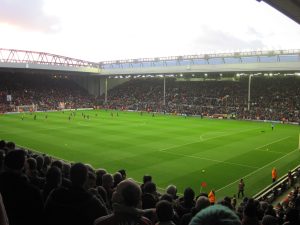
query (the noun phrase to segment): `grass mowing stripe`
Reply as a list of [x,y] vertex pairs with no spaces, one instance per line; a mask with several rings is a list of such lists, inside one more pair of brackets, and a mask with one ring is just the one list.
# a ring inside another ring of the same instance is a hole
[[204,160],[209,161],[220,163],[231,165],[235,165],[237,166],[249,168],[253,168],[256,169],[260,167],[256,167],[243,164],[233,163],[212,159],[201,157],[190,155],[181,154],[177,153],[170,152],[163,150],[159,150],[160,152],[164,152],[164,153],[176,155],[186,157],[200,159]]
[[271,144],[279,142],[286,139],[290,138],[290,136],[288,136],[283,138],[282,138],[278,140],[271,142],[262,146],[260,146],[254,149],[256,149],[256,150],[264,147],[267,146],[271,145]]
[[285,152],[277,151],[266,150],[254,149],[255,151],[268,152],[279,154],[285,154]]
[[[242,177],[243,179],[248,177],[254,174],[270,165],[276,162],[289,155],[297,151],[299,151],[298,147],[297,149],[292,150],[292,151],[285,155],[269,163],[262,167],[261,167],[254,171],[250,173],[245,176]],[[237,183],[237,181],[238,183],[240,179],[236,180],[233,182],[215,191],[217,192],[222,190],[232,185]]]
[[[172,149],[181,147],[189,145],[198,143],[203,142],[205,142],[213,139],[217,139],[217,138],[229,136],[245,132],[253,130],[259,129],[261,128],[250,128],[252,129],[247,129],[237,132],[231,133],[229,134],[216,136],[211,138],[203,139],[201,135],[200,137],[200,141],[196,141],[183,144],[178,146],[179,145],[175,146],[174,146],[160,150],[158,151],[166,151]],[[216,132],[219,133],[221,132]]]

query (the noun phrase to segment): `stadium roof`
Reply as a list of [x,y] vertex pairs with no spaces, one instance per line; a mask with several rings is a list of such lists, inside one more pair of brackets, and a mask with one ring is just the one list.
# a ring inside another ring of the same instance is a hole
[[300,0],[256,0],[259,1],[263,1],[270,5],[290,18],[299,24],[300,24]]
[[202,73],[201,75],[218,73],[222,74],[251,73],[275,73],[279,72],[288,74],[293,73],[300,73],[300,50],[283,50],[261,51],[237,52],[213,54],[192,55],[163,57],[108,61],[97,63],[41,52],[37,52],[9,49],[0,49],[0,70],[42,71],[71,73],[76,72],[83,74],[90,74],[102,76],[121,76],[154,75],[168,75],[173,74],[182,75],[195,75]]

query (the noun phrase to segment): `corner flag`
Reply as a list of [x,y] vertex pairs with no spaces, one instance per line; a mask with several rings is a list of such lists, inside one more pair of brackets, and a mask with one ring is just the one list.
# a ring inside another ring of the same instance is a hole
[[205,188],[207,185],[207,183],[205,182],[201,182],[201,187]]
[[200,194],[202,191],[202,189],[206,187],[207,185],[207,183],[205,182],[201,182]]

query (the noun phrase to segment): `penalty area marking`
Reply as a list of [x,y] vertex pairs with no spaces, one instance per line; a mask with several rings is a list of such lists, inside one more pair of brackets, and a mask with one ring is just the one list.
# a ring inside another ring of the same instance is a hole
[[[269,163],[264,166],[257,169],[250,173],[245,176],[241,177],[244,179],[250,176],[267,167],[274,163],[291,154],[297,151],[299,151],[299,149],[297,148],[283,156]],[[234,184],[236,184],[240,181],[240,177],[239,179],[221,188],[216,190],[216,192],[220,191]]]

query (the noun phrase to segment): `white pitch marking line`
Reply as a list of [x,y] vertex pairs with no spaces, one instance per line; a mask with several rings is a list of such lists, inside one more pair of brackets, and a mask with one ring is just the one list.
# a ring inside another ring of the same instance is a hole
[[[203,139],[202,137],[202,140],[198,141],[191,142],[180,145],[178,145],[174,146],[159,150],[157,151],[164,151],[175,148],[182,147],[188,145],[202,142],[207,141],[218,138],[232,135],[248,131],[257,129],[261,129],[259,128],[251,128],[253,129],[249,129],[238,131],[240,132],[231,133],[224,135],[216,136],[211,138]],[[200,138],[201,140],[201,135]]]
[[255,149],[255,151],[268,152],[280,154],[285,154],[285,152],[277,151],[267,150],[263,150]]
[[160,150],[160,151],[165,153],[170,154],[186,157],[200,159],[214,162],[227,164],[232,165],[234,165],[242,167],[252,168],[256,169],[260,167],[256,167],[242,164],[234,163],[232,163],[224,161],[216,160],[208,158],[201,157],[190,155],[181,154],[170,152],[164,150]]
[[290,138],[290,136],[289,136],[282,138],[278,140],[271,142],[262,146],[260,146],[254,149],[256,150],[264,147],[272,144],[275,143],[279,142],[286,139]]
[[[297,149],[296,149],[281,157],[269,163],[262,167],[261,167],[254,171],[250,173],[245,176],[242,177],[243,179],[248,177],[265,168],[273,163],[274,163],[291,154],[297,151],[299,151],[298,147]],[[240,179],[237,180],[215,191],[217,192],[226,188],[234,184],[238,184],[236,183],[240,181]]]

